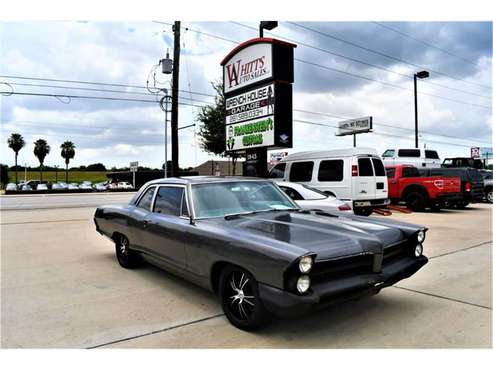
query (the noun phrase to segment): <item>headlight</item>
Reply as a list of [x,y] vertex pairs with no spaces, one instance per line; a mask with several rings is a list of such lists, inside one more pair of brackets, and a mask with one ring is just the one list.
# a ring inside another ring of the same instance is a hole
[[421,256],[423,252],[423,248],[422,244],[417,244],[415,248],[414,255],[415,253],[415,257],[419,257]]
[[423,243],[425,239],[425,232],[424,230],[420,230],[417,234],[417,239],[418,243]]
[[303,258],[302,256],[299,262],[299,268],[300,272],[304,273],[308,273],[311,269],[312,267],[313,261],[311,256],[304,256]]
[[305,275],[301,276],[300,276],[297,281],[297,290],[301,293],[303,294],[304,293],[309,289],[310,285],[310,280],[309,276]]

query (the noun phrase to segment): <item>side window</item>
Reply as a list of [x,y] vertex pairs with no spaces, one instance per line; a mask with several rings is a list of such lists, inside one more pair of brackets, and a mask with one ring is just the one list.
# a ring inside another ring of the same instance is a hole
[[388,178],[394,178],[395,176],[395,168],[386,168],[386,173]]
[[154,209],[154,212],[168,215],[179,216],[181,215],[183,193],[184,189],[181,187],[174,187],[160,186],[156,198]]
[[136,205],[138,207],[149,211],[151,210],[152,202],[155,190],[155,187],[150,187],[152,188],[147,189]]
[[269,173],[268,178],[283,178],[284,176],[286,165],[286,163],[280,163],[273,167]]
[[373,176],[373,170],[371,162],[369,158],[359,158],[358,160],[359,176]]
[[311,161],[307,162],[296,162],[292,163],[290,173],[290,181],[295,182],[307,182],[311,181],[312,177],[314,163]]
[[430,150],[425,150],[425,158],[430,159],[439,159],[438,153],[436,151]]
[[395,153],[395,150],[391,149],[389,149],[385,151],[382,155],[382,157],[394,157]]
[[401,157],[415,157],[419,158],[421,156],[420,151],[419,149],[400,149],[398,152],[398,156]]
[[343,176],[344,160],[325,160],[320,162],[319,170],[318,175],[318,181],[337,181],[339,182],[343,180]]
[[283,186],[280,186],[280,187],[291,199],[295,201],[298,200],[304,200],[304,198],[295,190],[291,188]]
[[402,176],[405,177],[420,177],[420,175],[419,170],[415,167],[404,167],[402,171]]
[[372,158],[372,160],[376,176],[386,176],[385,169],[381,160],[377,158]]

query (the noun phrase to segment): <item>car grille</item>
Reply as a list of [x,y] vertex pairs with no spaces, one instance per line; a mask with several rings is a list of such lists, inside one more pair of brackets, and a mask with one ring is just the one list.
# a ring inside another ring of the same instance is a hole
[[393,262],[398,259],[403,258],[407,256],[409,256],[409,244],[408,241],[396,244],[384,248],[384,252],[382,264],[383,265]]
[[362,254],[364,255],[359,255],[336,259],[332,260],[322,261],[315,263],[310,274],[313,283],[330,280],[332,278],[339,278],[352,275],[372,273],[373,259],[373,254]]

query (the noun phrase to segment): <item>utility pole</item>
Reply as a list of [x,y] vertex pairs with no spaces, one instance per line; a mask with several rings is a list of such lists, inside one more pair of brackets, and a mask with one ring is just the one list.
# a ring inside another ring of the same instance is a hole
[[178,109],[179,87],[179,72],[180,50],[180,21],[175,21],[173,26],[174,38],[174,53],[173,62],[172,85],[172,93],[171,116],[171,129],[172,159],[172,176],[177,177],[179,170],[179,158],[178,135]]
[[415,121],[415,148],[418,148],[418,111],[417,90],[417,78],[421,79],[428,78],[429,76],[429,72],[427,71],[421,71],[417,73],[416,72],[413,76],[414,84],[414,99]]

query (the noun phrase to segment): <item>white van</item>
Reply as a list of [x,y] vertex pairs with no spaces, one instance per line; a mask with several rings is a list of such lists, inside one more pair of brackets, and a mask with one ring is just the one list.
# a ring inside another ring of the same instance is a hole
[[438,153],[434,150],[414,148],[411,149],[407,148],[400,148],[396,149],[388,149],[382,154],[382,158],[385,166],[395,165],[402,164],[407,164],[412,165],[419,168],[437,168],[441,167],[441,162]]
[[349,149],[318,151],[310,151],[291,154],[281,160],[269,173],[268,177],[276,181],[289,181],[308,185],[324,192],[350,204],[355,214],[362,215],[368,215],[372,213],[373,209],[388,204],[388,185],[385,170],[380,158],[374,149],[364,148],[351,148]]

